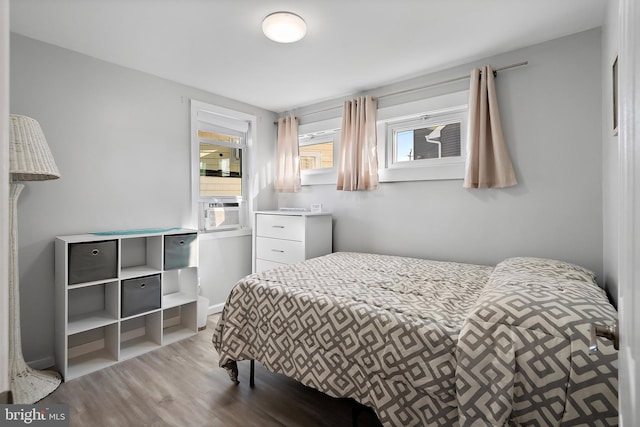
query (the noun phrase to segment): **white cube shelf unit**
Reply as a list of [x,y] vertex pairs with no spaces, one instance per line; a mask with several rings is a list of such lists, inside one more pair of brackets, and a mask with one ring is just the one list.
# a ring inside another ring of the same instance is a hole
[[67,381],[188,337],[197,334],[198,250],[197,230],[188,229],[173,229],[166,231],[86,234],[57,237],[55,243],[55,302],[56,306],[55,345],[56,367]]

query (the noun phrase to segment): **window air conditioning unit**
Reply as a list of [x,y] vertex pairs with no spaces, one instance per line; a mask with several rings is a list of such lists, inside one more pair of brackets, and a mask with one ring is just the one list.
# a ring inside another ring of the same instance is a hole
[[212,231],[233,229],[237,229],[241,227],[240,220],[240,207],[239,203],[205,203],[203,223],[204,223],[204,231]]

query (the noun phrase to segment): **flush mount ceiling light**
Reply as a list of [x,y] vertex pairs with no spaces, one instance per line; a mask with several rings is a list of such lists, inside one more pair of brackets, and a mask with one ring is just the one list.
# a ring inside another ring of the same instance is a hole
[[262,29],[266,37],[276,42],[283,43],[292,43],[298,41],[304,37],[306,33],[306,22],[299,16],[289,12],[276,12],[269,15],[263,20]]

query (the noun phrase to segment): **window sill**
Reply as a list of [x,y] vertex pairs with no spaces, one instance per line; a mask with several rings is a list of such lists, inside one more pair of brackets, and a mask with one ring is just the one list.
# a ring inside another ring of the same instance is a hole
[[228,238],[238,237],[251,236],[253,231],[249,228],[243,228],[241,229],[230,230],[222,231],[217,231],[199,232],[199,240],[210,240]]
[[[427,167],[399,167],[379,170],[379,182],[397,182],[420,181],[451,180],[463,180],[465,173],[465,164],[463,160],[462,162],[457,162],[442,164],[433,164]],[[302,186],[325,185],[335,185],[337,181],[336,173],[329,175],[317,175],[310,179],[302,179]]]
[[379,182],[416,181],[447,180],[464,179],[465,171],[465,161],[457,161],[455,162],[444,162],[440,164],[432,164],[427,167],[396,167],[379,170]]
[[337,172],[335,168],[329,170],[317,171],[305,171],[301,173],[301,183],[303,186],[312,185],[316,185],[335,184],[337,181]]

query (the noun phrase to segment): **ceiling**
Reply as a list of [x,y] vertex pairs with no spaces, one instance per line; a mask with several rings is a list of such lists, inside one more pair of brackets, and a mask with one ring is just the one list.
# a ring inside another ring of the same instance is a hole
[[[600,26],[603,22],[606,0],[155,0],[10,0],[10,25],[13,32],[101,59],[273,111],[280,112],[347,95]],[[261,21],[268,14],[281,9],[297,13],[305,19],[308,29],[307,35],[302,41],[292,44],[278,44],[267,39],[261,32]]]

